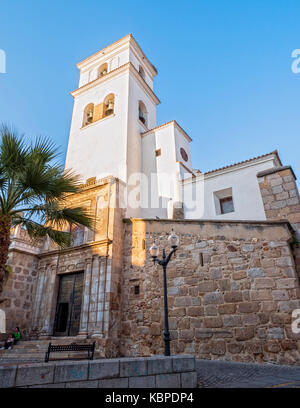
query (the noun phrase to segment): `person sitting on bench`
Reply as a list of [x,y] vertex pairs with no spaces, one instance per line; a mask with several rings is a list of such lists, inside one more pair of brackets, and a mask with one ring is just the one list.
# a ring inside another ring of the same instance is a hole
[[1,349],[8,349],[8,350],[12,349],[12,347],[14,343],[14,339],[13,334],[10,334],[8,339],[5,342],[4,347],[1,347]]
[[18,344],[16,343],[20,340],[21,336],[21,333],[19,327],[16,327],[15,331],[13,332],[14,344]]

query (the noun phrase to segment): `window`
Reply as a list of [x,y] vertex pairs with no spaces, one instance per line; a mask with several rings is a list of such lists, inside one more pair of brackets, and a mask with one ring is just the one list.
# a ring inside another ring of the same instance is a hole
[[161,156],[161,149],[157,149],[155,152],[156,156],[157,157]]
[[105,73],[106,75],[108,71],[108,67],[107,63],[103,63],[105,64],[102,64],[98,70],[98,78],[99,78],[105,75]]
[[138,285],[134,286],[134,293],[135,295],[139,295],[140,293],[140,287],[141,286]]
[[145,72],[143,68],[141,67],[143,66],[139,66],[139,73],[141,77],[145,80]]
[[115,98],[114,94],[110,94],[105,98],[104,103],[104,116],[108,116],[113,114],[114,112],[114,106]]
[[87,105],[85,109],[84,108],[83,122],[82,126],[85,126],[93,122],[94,108],[94,104],[92,103],[88,105]]
[[213,196],[215,205],[216,215],[221,215],[231,213],[235,211],[233,194],[232,189],[233,188],[225,188],[227,189],[220,190],[213,193]]
[[147,125],[147,113],[146,108],[143,102],[141,101],[139,101],[139,119],[146,127]]
[[180,153],[182,158],[186,163],[188,160],[188,156],[186,152],[183,148],[180,148]]
[[220,199],[220,202],[221,214],[226,214],[232,212],[234,212],[233,200],[232,197],[228,197]]

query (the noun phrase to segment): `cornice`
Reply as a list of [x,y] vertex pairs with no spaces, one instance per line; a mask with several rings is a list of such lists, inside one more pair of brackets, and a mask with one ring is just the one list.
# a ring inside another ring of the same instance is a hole
[[113,241],[109,239],[104,239],[102,240],[101,240],[78,246],[55,250],[41,253],[37,255],[39,259],[40,258],[51,256],[58,254],[60,255],[76,251],[84,250],[97,246],[106,246],[111,245]]
[[125,72],[129,72],[132,73],[148,95],[157,106],[160,102],[160,101],[153,91],[141,76],[131,62],[129,62],[109,72],[104,76],[96,79],[82,86],[71,92],[71,94],[74,98],[98,85],[103,83],[116,76]]
[[153,76],[157,75],[157,70],[153,64],[149,60],[146,56],[141,48],[135,39],[132,34],[128,34],[117,41],[113,43],[99,51],[93,54],[89,57],[76,64],[77,68],[81,70],[85,68],[88,64],[92,63],[102,55],[108,54],[116,49],[121,47],[123,45],[128,44],[129,47],[131,44],[141,58],[143,60]]
[[192,142],[192,140],[191,138],[183,129],[177,122],[176,120],[172,120],[168,122],[167,122],[164,124],[160,125],[145,132],[140,135],[145,136],[156,131],[156,130],[160,129],[164,127],[166,127],[173,124],[186,138],[189,142]]

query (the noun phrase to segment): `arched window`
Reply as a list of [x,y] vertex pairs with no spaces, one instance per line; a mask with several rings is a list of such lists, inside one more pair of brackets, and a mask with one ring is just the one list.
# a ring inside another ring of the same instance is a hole
[[114,113],[114,106],[115,98],[114,94],[108,94],[104,100],[104,106],[105,104],[104,111],[105,116],[108,116]]
[[109,64],[105,63],[101,65],[98,70],[98,78],[102,77],[103,75],[107,74],[108,70],[108,65]]
[[95,104],[91,103],[90,104],[86,106],[84,110],[83,121],[83,126],[85,126],[93,122],[94,109],[94,105]]
[[146,108],[143,102],[141,101],[139,101],[139,119],[146,127],[147,125],[147,113]]
[[144,80],[145,80],[145,72],[142,66],[139,66],[139,73]]

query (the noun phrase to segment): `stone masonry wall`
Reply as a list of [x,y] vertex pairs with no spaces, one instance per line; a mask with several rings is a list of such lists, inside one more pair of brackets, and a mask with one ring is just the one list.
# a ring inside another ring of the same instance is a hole
[[[168,280],[169,319],[171,335],[171,352],[175,354],[182,353],[191,353],[199,358],[228,360],[246,362],[271,362],[293,364],[300,362],[299,344],[300,336],[291,332],[291,315],[293,310],[300,307],[300,290],[293,257],[288,241],[291,237],[291,226],[286,222],[244,222],[152,220],[132,220],[126,220],[124,244],[124,260],[122,294],[122,333],[120,344],[121,355],[129,356],[162,354],[163,350],[162,332],[163,328],[163,299],[162,268],[158,265],[154,266],[148,251],[155,238],[161,249],[168,246],[167,237],[172,228],[180,236],[180,244],[176,257],[170,263],[167,270]],[[144,259],[143,263],[139,263],[136,259]]]
[[64,362],[60,361],[45,363],[26,364],[15,366],[0,366],[0,388],[96,388],[196,388],[197,384],[197,376],[194,356],[186,356],[164,357],[160,357],[128,359],[106,359],[90,361],[70,361]]
[[[288,220],[295,230],[295,238],[300,242],[300,204],[299,193],[296,182],[296,177],[291,167],[290,166],[278,167],[280,168],[270,169],[257,174],[267,219],[270,220],[277,220],[284,219]],[[300,276],[300,247],[294,241],[294,253],[296,261],[298,275]]]
[[6,330],[9,334],[16,326],[20,327],[22,335],[26,338],[30,330],[32,314],[34,291],[34,286],[37,276],[37,256],[27,253],[14,250],[10,252],[9,259],[9,263],[11,270],[9,277],[2,296],[6,301],[1,304],[1,308],[6,312]]

